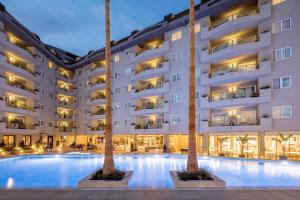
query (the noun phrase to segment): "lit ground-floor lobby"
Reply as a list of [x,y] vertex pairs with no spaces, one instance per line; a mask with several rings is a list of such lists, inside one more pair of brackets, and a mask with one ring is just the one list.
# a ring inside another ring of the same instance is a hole
[[[300,133],[296,132],[284,132],[280,133],[270,132],[247,132],[243,133],[219,133],[197,134],[197,151],[199,155],[203,155],[229,157],[237,157],[253,159],[259,158],[262,159],[278,159],[286,156],[290,160],[300,160]],[[2,156],[12,150],[16,153],[34,152],[55,151],[63,152],[70,151],[89,151],[97,153],[104,152],[105,135],[101,134],[88,135],[86,134],[56,134],[52,135],[42,134],[27,135],[5,134],[0,134],[0,149]],[[188,147],[188,138],[187,134],[172,134],[164,135],[156,134],[152,135],[140,134],[135,135],[125,134],[113,135],[114,152],[119,153],[128,153],[132,152],[149,153],[161,153],[165,152],[172,153],[187,153]]]

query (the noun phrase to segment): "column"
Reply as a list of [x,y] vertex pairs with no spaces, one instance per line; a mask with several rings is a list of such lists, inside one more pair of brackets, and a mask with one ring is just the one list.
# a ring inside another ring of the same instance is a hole
[[209,133],[204,133],[203,142],[203,155],[208,155],[209,147]]
[[265,152],[265,132],[259,132],[258,135],[258,158],[260,159],[264,158]]

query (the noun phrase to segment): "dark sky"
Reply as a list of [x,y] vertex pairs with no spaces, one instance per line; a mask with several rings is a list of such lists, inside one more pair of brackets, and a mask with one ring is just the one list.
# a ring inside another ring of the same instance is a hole
[[[6,7],[9,12],[33,32],[37,33],[41,38],[43,42],[50,44],[79,55],[87,54],[88,51],[98,49],[104,46],[104,0],[0,0]],[[111,0],[111,28],[112,40],[117,40],[130,34],[132,30],[144,28],[163,19],[164,16],[172,12],[176,13],[188,8],[189,4],[189,0]],[[196,0],[197,4],[201,0]]]

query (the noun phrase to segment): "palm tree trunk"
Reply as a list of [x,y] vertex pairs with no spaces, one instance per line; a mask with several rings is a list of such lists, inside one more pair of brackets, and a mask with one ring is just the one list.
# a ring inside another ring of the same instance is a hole
[[110,60],[111,55],[110,42],[110,16],[109,9],[110,0],[105,0],[105,23],[106,45],[105,57],[106,71],[106,99],[105,126],[105,146],[103,170],[103,175],[108,175],[114,173],[115,169],[114,165],[113,154],[112,132],[112,104],[111,81]]
[[188,154],[187,167],[187,171],[191,173],[196,173],[198,170],[198,166],[196,148],[196,135],[195,114],[195,29],[194,31],[195,16],[194,9],[195,5],[194,0],[190,0],[190,9],[189,20],[190,42],[190,54],[189,85],[189,135]]

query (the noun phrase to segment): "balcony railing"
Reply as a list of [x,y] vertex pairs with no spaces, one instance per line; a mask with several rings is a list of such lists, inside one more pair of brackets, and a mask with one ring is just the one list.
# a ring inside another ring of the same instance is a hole
[[142,65],[140,70],[137,70],[135,74],[138,74],[143,72],[146,71],[150,70],[155,69],[163,68],[163,63],[160,63],[154,66],[149,64],[150,65]]
[[35,109],[32,107],[24,105],[18,105],[15,103],[7,102],[6,105],[7,107],[19,109],[26,110],[30,111],[35,112]]
[[94,100],[102,99],[106,99],[106,95],[102,94],[104,95],[100,95],[93,97],[91,97],[92,102]]
[[72,102],[60,101],[58,99],[58,103],[61,105],[68,106],[72,106],[76,103]]
[[6,123],[6,128],[9,129],[31,129],[31,130],[35,129],[35,126],[31,125],[27,125],[23,123]]
[[211,97],[210,102],[223,100],[232,99],[246,98],[249,97],[259,97],[259,93],[257,92],[253,92],[246,94],[230,93],[225,94],[225,96],[223,97]]
[[63,119],[72,119],[73,115],[71,114],[57,114],[58,118]]
[[90,68],[90,71],[93,72],[94,70],[102,68],[105,69],[105,65],[98,65],[98,66]]
[[92,127],[89,129],[92,131],[104,131],[105,130],[105,126],[104,125],[100,125],[102,126]]
[[72,132],[73,130],[73,128],[67,127],[58,127],[57,129],[61,132]]
[[147,122],[144,124],[137,124],[135,125],[135,129],[162,129],[163,127],[163,123],[154,123],[154,124],[151,122],[147,123]]
[[95,81],[97,82],[91,83],[91,87],[92,86],[99,84],[104,84],[105,82],[105,80],[103,79],[98,79],[100,80]]
[[148,84],[143,85],[140,87],[136,89],[135,90],[136,93],[144,90],[155,89],[162,88],[163,86],[163,82],[157,82],[155,85],[150,83]]
[[154,44],[156,45],[147,46],[141,49],[140,52],[136,53],[135,55],[137,56],[145,51],[149,50],[158,49],[163,47],[163,41],[162,43]]
[[235,118],[234,120],[222,121],[211,121],[211,127],[224,126],[248,126],[259,125],[259,121],[258,119],[255,121],[237,121]]
[[239,45],[249,43],[256,42],[258,40],[258,36],[256,35],[251,35],[253,36],[249,36],[244,38],[239,38],[235,40],[230,40],[220,45],[215,46],[211,48],[211,53],[215,53],[222,50],[227,48],[230,47]]
[[215,68],[220,70],[214,72],[214,70],[213,69],[211,75],[210,73],[210,78],[214,78],[215,77],[224,75],[228,73],[238,72],[243,71],[248,71],[255,70],[259,67],[258,66],[257,64],[245,64],[241,63],[234,66],[228,66],[230,65],[224,66],[223,66]]
[[210,28],[211,30],[220,26],[228,22],[233,21],[242,17],[253,15],[257,14],[259,10],[257,9],[251,9],[247,10],[244,10],[237,13],[235,13],[225,18],[218,19],[213,21],[211,26]]
[[101,109],[95,112],[91,112],[91,116],[100,115],[104,115],[105,113],[105,109]]
[[141,106],[137,106],[135,107],[135,111],[136,111],[147,109],[154,109],[163,108],[163,104],[162,102],[160,103],[154,103],[148,102],[150,103],[147,103]]
[[18,82],[13,82],[7,81],[7,85],[11,86],[24,90],[31,92],[35,94],[35,90],[30,88],[23,84]]

